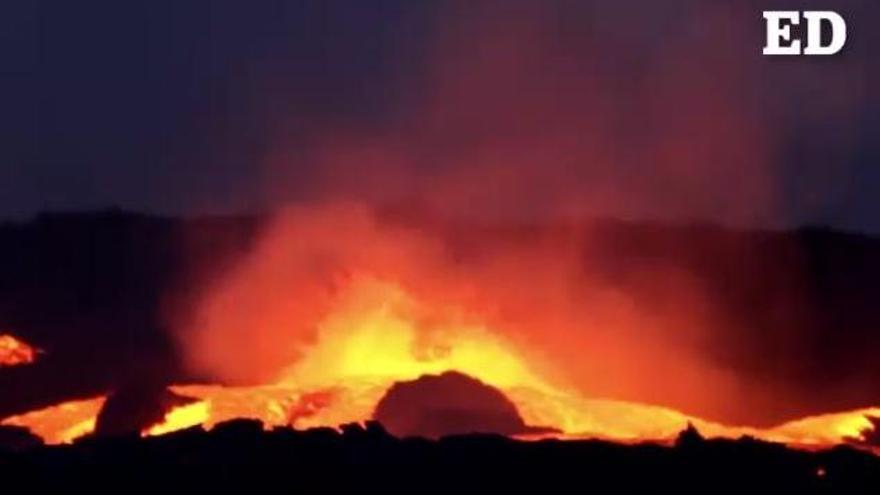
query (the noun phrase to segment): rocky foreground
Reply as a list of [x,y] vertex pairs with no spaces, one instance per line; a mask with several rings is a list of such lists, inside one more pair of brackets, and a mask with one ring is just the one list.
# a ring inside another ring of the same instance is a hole
[[0,478],[6,487],[24,486],[29,493],[70,491],[163,492],[230,493],[268,490],[277,493],[395,490],[408,492],[484,490],[493,494],[501,490],[530,488],[540,492],[599,492],[640,491],[690,493],[880,493],[880,457],[847,445],[814,453],[745,438],[738,440],[705,440],[693,429],[684,431],[672,447],[652,444],[625,445],[595,440],[573,441],[520,441],[494,435],[470,435],[446,437],[439,440],[399,439],[388,434],[378,423],[344,426],[341,432],[331,429],[300,431],[286,428],[263,431],[262,424],[244,419],[218,425],[208,432],[198,427],[155,438],[124,437],[84,438],[71,445],[50,447],[28,441],[28,436],[6,430],[4,447],[0,452]]

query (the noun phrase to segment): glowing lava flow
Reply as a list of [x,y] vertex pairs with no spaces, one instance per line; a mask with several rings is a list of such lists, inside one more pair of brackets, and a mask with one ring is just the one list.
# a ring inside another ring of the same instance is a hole
[[[88,399],[70,401],[2,419],[0,425],[24,427],[50,444],[68,443],[77,438],[94,431],[97,416],[105,400],[104,396]],[[0,334],[0,368],[32,364],[40,351],[20,340],[8,334]]]
[[38,351],[26,343],[8,334],[0,334],[0,368],[29,364],[34,362]]
[[323,322],[316,342],[305,352],[302,360],[287,369],[275,384],[251,387],[228,387],[216,385],[189,385],[171,387],[174,393],[199,399],[196,404],[181,407],[179,419],[172,412],[160,428],[150,429],[149,434],[171,431],[175,423],[187,426],[204,414],[205,427],[234,418],[259,419],[267,426],[291,425],[300,428],[331,426],[368,420],[384,392],[396,381],[412,380],[422,375],[454,370],[470,375],[503,391],[517,407],[527,424],[554,427],[562,432],[558,437],[569,438],[595,437],[621,441],[673,439],[690,421],[706,436],[736,438],[744,435],[802,446],[829,446],[857,438],[872,425],[865,416],[880,415],[880,409],[868,409],[806,418],[767,429],[729,426],[690,416],[669,408],[614,400],[587,398],[552,385],[535,374],[515,348],[480,326],[458,322],[446,327],[436,327],[428,339],[411,318],[414,303],[398,286],[371,279],[363,279],[352,287],[341,307]]
[[89,399],[70,401],[3,419],[0,423],[2,425],[25,427],[35,434],[42,438],[45,443],[50,444],[68,443],[79,437],[94,432],[97,416],[106,398],[102,396]]
[[[729,426],[692,417],[669,408],[621,401],[583,397],[571,389],[554,385],[537,373],[541,361],[525,354],[496,334],[474,322],[453,316],[433,320],[430,333],[420,326],[418,303],[397,285],[367,277],[358,279],[343,293],[337,306],[320,325],[317,339],[302,353],[304,357],[287,368],[274,383],[259,386],[183,385],[170,387],[173,393],[197,400],[169,411],[162,422],[142,431],[143,436],[158,435],[199,424],[209,428],[219,422],[239,418],[259,419],[266,427],[290,425],[299,428],[331,426],[368,420],[385,391],[394,383],[455,369],[499,389],[515,404],[526,424],[557,428],[562,438],[594,437],[620,441],[669,440],[691,422],[706,436],[736,438],[744,435],[806,447],[828,446],[858,439],[873,426],[866,416],[880,416],[880,408],[805,418],[768,429]],[[25,426],[49,443],[63,443],[92,431],[104,397],[66,403],[3,420],[1,424]]]
[[428,336],[418,330],[415,322],[406,316],[413,314],[413,301],[397,286],[365,277],[353,285],[337,310],[321,324],[318,341],[304,353],[304,358],[287,369],[274,385],[254,387],[186,386],[171,387],[174,393],[207,401],[210,414],[208,426],[220,421],[239,417],[260,419],[267,425],[292,424],[297,427],[335,426],[341,423],[370,419],[375,406],[387,388],[396,381],[415,379],[422,375],[457,370],[503,390],[526,389],[542,394],[559,393],[534,374],[507,344],[481,327],[455,321],[448,326],[437,325]]
[[209,404],[203,401],[199,401],[192,403],[177,407],[168,412],[159,424],[154,425],[142,432],[142,436],[155,436],[206,423],[209,419]]
[[792,421],[772,429],[763,434],[754,435],[775,441],[804,446],[824,446],[836,444],[848,441],[859,441],[868,432],[872,431],[875,426],[868,417],[880,418],[880,407],[873,407],[847,412],[818,415]]

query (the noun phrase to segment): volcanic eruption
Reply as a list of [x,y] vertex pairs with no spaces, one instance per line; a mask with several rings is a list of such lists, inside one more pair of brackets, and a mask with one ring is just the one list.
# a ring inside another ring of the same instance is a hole
[[[393,434],[433,436],[484,430],[521,437],[606,438],[621,441],[670,440],[689,423],[708,436],[738,437],[744,435],[805,446],[825,446],[869,437],[878,408],[812,416],[772,426],[739,426],[681,411],[664,403],[676,399],[675,393],[658,402],[647,400],[654,388],[686,385],[691,409],[741,397],[742,382],[720,373],[691,341],[699,342],[706,326],[731,325],[717,313],[693,310],[704,303],[696,284],[671,272],[664,273],[665,298],[672,306],[635,305],[605,283],[586,258],[593,238],[563,230],[525,240],[516,231],[507,242],[459,243],[454,232],[421,226],[353,202],[290,209],[268,227],[250,254],[203,293],[192,311],[175,313],[174,334],[190,369],[201,380],[164,387],[147,386],[53,406],[3,419],[3,425],[27,427],[50,443],[67,442],[89,432],[139,431],[144,435],[156,435],[199,424],[209,428],[220,422],[240,418],[259,419],[264,425],[306,428],[380,419]],[[643,283],[655,283],[655,273],[641,275]],[[649,359],[651,370],[638,368]]]
[[[195,425],[211,428],[220,422],[242,418],[257,419],[266,426],[321,427],[379,419],[395,434],[436,437],[451,433],[492,432],[524,438],[603,438],[621,441],[670,441],[690,423],[707,437],[754,437],[808,447],[869,442],[880,408],[869,408],[808,417],[770,426],[740,426],[682,411],[663,402],[676,400],[675,393],[661,401],[646,400],[654,387],[687,385],[692,409],[743,396],[736,390],[744,384],[719,372],[692,341],[699,342],[706,326],[731,325],[718,314],[703,310],[699,286],[673,272],[664,272],[665,301],[679,303],[668,306],[637,305],[606,284],[584,255],[590,252],[592,237],[563,230],[525,238],[515,231],[504,242],[462,243],[443,226],[428,228],[353,202],[290,209],[269,225],[249,255],[202,293],[193,310],[174,314],[174,335],[193,375],[203,378],[163,387],[149,386],[61,404],[8,417],[1,424],[28,428],[49,443],[62,443],[91,432],[140,431],[142,435],[158,435]],[[642,274],[641,283],[654,283],[656,273]],[[650,361],[650,371],[638,366]],[[616,397],[601,390],[616,390]]]
[[[824,393],[849,407],[819,409],[808,351],[829,343],[803,338],[817,320],[802,266],[809,258],[795,241],[763,232],[746,233],[689,223],[692,218],[762,226],[778,219],[772,125],[761,118],[766,110],[749,87],[753,58],[742,61],[735,46],[750,36],[732,27],[717,47],[694,41],[707,25],[702,18],[665,19],[677,34],[657,51],[685,53],[702,64],[686,66],[645,62],[624,77],[617,75],[621,59],[644,60],[644,46],[622,58],[605,56],[607,23],[595,22],[589,37],[565,15],[545,14],[533,3],[499,16],[486,6],[455,18],[428,43],[418,78],[427,86],[400,96],[400,108],[369,124],[303,118],[309,135],[287,140],[286,127],[257,126],[274,140],[240,147],[265,149],[259,164],[267,183],[255,188],[268,197],[303,192],[268,218],[234,262],[215,264],[210,250],[199,251],[197,265],[212,273],[202,278],[182,268],[158,302],[148,298],[180,368],[142,389],[110,386],[2,418],[1,425],[28,429],[48,443],[67,443],[86,435],[161,435],[200,424],[208,429],[228,420],[255,419],[267,427],[316,428],[379,419],[393,434],[433,436],[488,431],[523,438],[603,438],[621,442],[670,441],[689,424],[706,437],[751,437],[811,448],[845,443],[874,444],[880,407],[866,407],[870,380]],[[37,350],[15,337],[0,334],[0,368],[39,367]],[[597,212],[627,219],[647,218],[629,231],[616,222],[579,223]],[[648,15],[637,28],[653,34],[657,20]],[[686,226],[666,231],[657,221],[672,218]],[[269,118],[288,106],[268,98]],[[245,74],[257,81],[260,67],[249,60]],[[711,8],[709,18],[727,18],[728,10]],[[81,289],[87,300],[95,285],[89,278]],[[267,81],[274,78],[291,70],[268,70]],[[141,261],[119,256],[122,265]],[[584,64],[576,53],[592,54]]]

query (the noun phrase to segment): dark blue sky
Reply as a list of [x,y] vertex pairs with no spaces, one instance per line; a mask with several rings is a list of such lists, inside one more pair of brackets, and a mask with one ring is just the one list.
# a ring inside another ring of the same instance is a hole
[[[287,201],[350,193],[354,182],[373,189],[366,198],[392,201],[428,191],[472,187],[467,193],[443,195],[471,205],[477,197],[514,211],[524,182],[549,190],[521,200],[539,203],[560,196],[611,207],[590,212],[618,214],[624,198],[637,197],[638,206],[623,212],[635,216],[660,209],[674,218],[693,216],[725,219],[726,190],[741,162],[752,182],[768,189],[761,202],[773,203],[757,220],[786,224],[814,222],[880,232],[880,99],[877,95],[880,11],[871,0],[829,2],[848,19],[851,39],[844,54],[826,59],[768,59],[761,56],[764,2],[727,0],[710,7],[700,0],[559,2],[304,1],[154,0],[148,2],[25,0],[2,3],[0,17],[0,217],[19,218],[39,211],[119,207],[163,213],[193,213],[271,208]],[[517,180],[507,193],[481,190],[506,187],[505,179],[493,180],[504,167],[478,167],[480,180],[460,179],[475,156],[507,159],[502,150],[514,150],[516,176],[525,177],[560,156],[552,143],[578,157],[536,179]],[[572,174],[579,186],[558,190],[561,174]],[[381,149],[382,165],[369,165],[366,149]],[[774,8],[815,6],[815,2],[772,2]],[[327,156],[350,158],[351,166],[328,165]],[[769,168],[772,180],[750,176]],[[602,96],[585,100],[579,88]],[[384,156],[404,156],[388,167]]]

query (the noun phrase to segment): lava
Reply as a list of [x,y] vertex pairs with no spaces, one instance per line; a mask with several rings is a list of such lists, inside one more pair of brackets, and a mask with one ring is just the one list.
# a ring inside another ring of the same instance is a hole
[[18,426],[27,428],[36,435],[42,438],[45,443],[52,444],[69,443],[75,439],[94,431],[98,414],[106,399],[105,395],[87,399],[70,401],[21,414],[8,417],[0,421],[0,425]]
[[30,364],[36,361],[38,350],[14,336],[7,334],[0,334],[0,368]]
[[806,447],[830,446],[858,438],[872,424],[866,417],[880,413],[880,407],[805,418],[769,428],[725,425],[689,415],[670,408],[617,400],[589,398],[550,383],[534,372],[514,346],[478,325],[439,329],[430,340],[420,339],[416,320],[406,318],[418,312],[412,307],[416,303],[399,286],[365,277],[352,284],[339,310],[322,323],[317,340],[304,352],[304,359],[286,369],[274,384],[255,386],[182,385],[172,387],[173,393],[196,398],[200,402],[173,410],[162,426],[149,431],[154,434],[200,422],[209,427],[226,420],[241,418],[260,419],[267,427],[288,425],[300,428],[331,426],[369,420],[385,392],[395,383],[453,370],[472,376],[504,392],[527,424],[547,425],[560,431],[552,436],[563,438],[601,438],[622,441],[671,440],[690,422],[707,436],[737,438],[744,435]]
[[206,423],[210,419],[209,404],[203,401],[198,401],[193,403],[184,405],[174,408],[166,414],[162,422],[152,426],[142,432],[142,436],[155,436]]
[[[180,385],[169,387],[173,393],[195,401],[171,409],[160,423],[143,429],[143,436],[158,435],[195,425],[210,427],[220,422],[238,418],[258,419],[266,425],[305,428],[369,421],[386,391],[396,383],[451,371],[469,375],[503,392],[527,424],[551,427],[559,433],[541,433],[562,438],[601,438],[621,441],[670,440],[690,422],[706,436],[736,438],[744,435],[806,447],[833,445],[858,439],[874,426],[869,417],[880,416],[880,407],[804,418],[767,429],[726,425],[691,416],[670,408],[625,401],[586,397],[541,376],[519,348],[479,324],[452,316],[444,323],[433,322],[433,331],[427,336],[420,330],[420,303],[397,284],[368,276],[353,276],[333,311],[320,323],[317,338],[303,350],[303,358],[284,369],[273,383],[252,386]],[[1,424],[25,426],[51,444],[68,442],[95,429],[95,420],[106,398],[101,397],[65,403],[4,419]]]
[[[592,291],[586,301],[572,296],[585,282],[571,285],[571,274],[580,267],[556,251],[524,250],[508,244],[484,261],[461,265],[438,240],[419,233],[385,229],[361,209],[341,208],[319,211],[301,211],[281,223],[243,264],[205,295],[187,329],[176,335],[188,365],[201,376],[213,377],[205,383],[181,383],[168,388],[187,402],[170,408],[156,424],[142,425],[143,436],[159,435],[198,424],[208,429],[223,421],[241,418],[259,419],[265,426],[330,427],[373,419],[381,400],[395,384],[454,371],[499,391],[512,404],[523,424],[541,426],[540,433],[523,430],[517,437],[599,438],[620,441],[669,441],[690,423],[707,437],[752,437],[809,448],[869,443],[880,408],[868,408],[802,418],[766,429],[711,421],[656,401],[623,399],[592,391],[596,385],[641,391],[654,387],[679,387],[705,402],[737,399],[724,393],[730,382],[682,343],[702,335],[696,332],[670,337],[667,329],[709,324],[717,320],[691,317],[680,308],[691,308],[700,300],[667,275],[662,280],[665,293],[680,291],[669,320],[645,316],[621,295]],[[59,405],[5,419],[1,423],[26,427],[49,443],[63,443],[92,431],[105,397]],[[443,410],[443,396],[430,405]],[[650,372],[638,368],[650,362]]]

